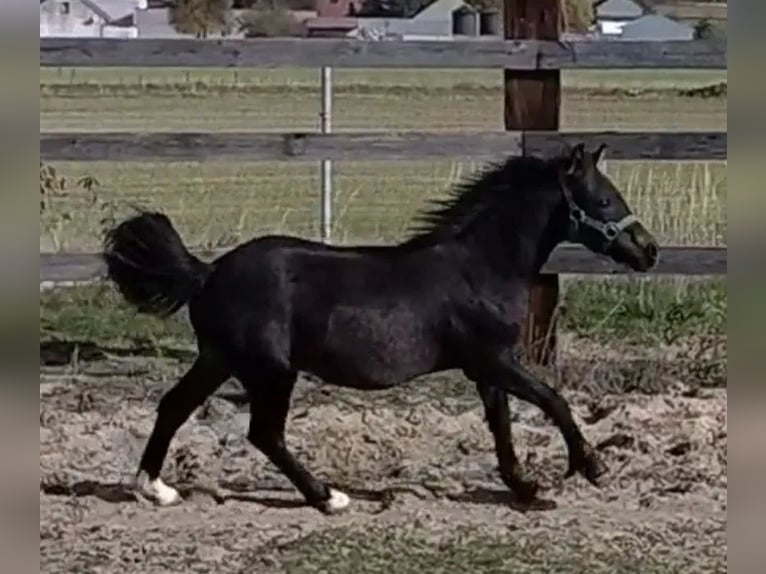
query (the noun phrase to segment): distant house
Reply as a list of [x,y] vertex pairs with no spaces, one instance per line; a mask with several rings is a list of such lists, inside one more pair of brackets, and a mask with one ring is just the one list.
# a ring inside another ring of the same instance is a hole
[[694,37],[694,29],[690,26],[673,20],[664,16],[654,14],[650,14],[640,18],[623,26],[620,40],[664,41],[679,40],[692,40]]
[[324,18],[323,3],[317,6],[319,17],[314,21],[307,23],[310,35],[330,35],[328,29],[332,28],[332,35],[339,35],[375,39],[424,40],[449,40],[465,37],[488,37],[501,35],[501,18],[498,12],[480,13],[463,0],[436,0],[407,17],[373,17],[363,16],[351,17],[347,14],[358,14],[358,8],[356,0],[320,0],[336,7],[337,14],[346,14],[331,18]]
[[625,25],[638,19],[645,15],[647,11],[646,7],[642,3],[635,0],[597,0],[594,4],[597,31],[600,35],[617,37],[621,34],[622,29]]
[[137,33],[133,20],[136,9],[146,8],[146,0],[40,0],[40,37],[92,37],[135,38]]

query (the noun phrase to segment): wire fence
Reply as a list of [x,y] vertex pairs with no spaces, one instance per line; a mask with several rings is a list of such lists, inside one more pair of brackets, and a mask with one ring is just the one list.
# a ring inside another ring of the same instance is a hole
[[[56,164],[59,172],[74,181],[83,176],[94,176],[99,183],[91,192],[72,185],[65,195],[53,198],[41,218],[41,251],[91,251],[99,247],[106,204],[116,216],[126,214],[132,205],[160,208],[170,215],[186,240],[193,246],[206,247],[227,246],[264,233],[291,233],[315,239],[321,238],[320,196],[321,170],[316,163],[141,163],[93,162]],[[367,242],[378,243],[400,240],[407,233],[418,210],[481,166],[475,162],[338,162],[333,165],[332,224],[330,235],[335,243]],[[608,162],[606,169],[637,214],[664,244],[726,246],[727,181],[724,163],[654,163]]]

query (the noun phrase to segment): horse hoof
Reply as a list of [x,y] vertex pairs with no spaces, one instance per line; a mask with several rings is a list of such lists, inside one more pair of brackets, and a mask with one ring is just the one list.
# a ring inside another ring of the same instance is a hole
[[595,452],[591,451],[587,457],[584,465],[581,471],[582,475],[593,485],[597,487],[601,486],[600,479],[608,472],[608,468],[603,461]]
[[512,491],[519,502],[528,503],[536,499],[539,488],[537,481],[530,479],[518,479],[512,486]]
[[145,497],[158,506],[164,507],[176,505],[182,503],[182,498],[176,489],[165,484],[159,477],[151,481],[146,473],[142,472],[135,478],[134,487]]
[[329,490],[330,494],[329,498],[321,503],[320,509],[326,514],[331,515],[340,513],[347,509],[350,503],[350,499],[348,495],[338,490],[330,488]]
[[582,457],[570,462],[569,468],[565,475],[566,479],[577,473],[581,474],[588,482],[597,487],[601,486],[600,482],[600,478],[608,472],[608,468],[595,451],[589,448]]

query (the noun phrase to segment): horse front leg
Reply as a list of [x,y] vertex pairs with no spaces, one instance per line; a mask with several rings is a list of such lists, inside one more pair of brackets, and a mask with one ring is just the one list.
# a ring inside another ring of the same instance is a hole
[[536,378],[518,362],[512,351],[504,349],[483,359],[483,364],[476,368],[483,383],[491,387],[513,395],[540,408],[558,427],[567,446],[569,463],[565,477],[569,477],[576,473],[580,473],[593,485],[598,486],[598,479],[609,470],[591,445],[586,441],[574,419],[567,401],[552,387]]

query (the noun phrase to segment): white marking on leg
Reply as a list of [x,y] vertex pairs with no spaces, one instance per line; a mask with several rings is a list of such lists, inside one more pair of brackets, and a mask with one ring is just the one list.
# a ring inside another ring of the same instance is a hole
[[152,481],[144,471],[141,471],[136,479],[136,485],[142,494],[156,503],[160,506],[168,506],[180,503],[182,500],[180,494],[176,489],[165,484],[159,477]]
[[350,498],[344,492],[330,488],[330,497],[325,502],[325,510],[330,514],[341,512],[349,506],[350,502]]

